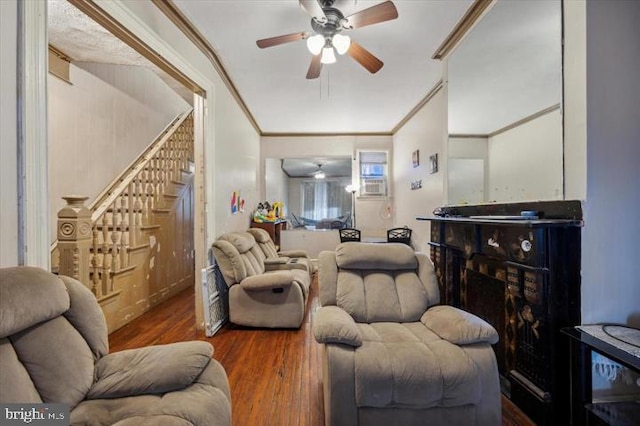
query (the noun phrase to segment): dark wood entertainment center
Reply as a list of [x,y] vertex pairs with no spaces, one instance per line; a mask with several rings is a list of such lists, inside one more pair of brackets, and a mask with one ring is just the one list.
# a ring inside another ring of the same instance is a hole
[[[577,201],[546,202],[447,207],[437,209],[437,216],[417,218],[431,222],[431,257],[436,269],[441,292],[441,303],[460,307],[479,316],[494,326],[500,335],[500,340],[494,347],[501,377],[503,393],[539,425],[569,424],[570,383],[567,372],[570,367],[569,348],[566,339],[561,336],[560,328],[580,324],[580,235],[582,223],[581,204]],[[536,217],[522,218],[522,211],[535,211]]]

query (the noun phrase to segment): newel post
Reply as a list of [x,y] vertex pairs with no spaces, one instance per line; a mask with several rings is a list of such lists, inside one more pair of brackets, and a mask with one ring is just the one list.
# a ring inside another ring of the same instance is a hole
[[89,197],[73,196],[61,197],[68,203],[58,213],[57,237],[58,241],[59,259],[59,274],[72,277],[78,280],[84,284],[91,289],[91,283],[89,274],[90,270],[90,251],[92,240],[91,211],[86,207],[85,202]]

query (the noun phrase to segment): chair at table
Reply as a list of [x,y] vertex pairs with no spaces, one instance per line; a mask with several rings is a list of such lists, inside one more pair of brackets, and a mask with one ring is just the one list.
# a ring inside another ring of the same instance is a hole
[[351,228],[344,228],[339,230],[340,238],[340,243],[353,241],[360,242],[361,240],[361,231],[357,229]]
[[403,243],[411,246],[411,238],[412,230],[406,226],[401,228],[394,228],[387,230],[387,242],[392,243],[392,242]]

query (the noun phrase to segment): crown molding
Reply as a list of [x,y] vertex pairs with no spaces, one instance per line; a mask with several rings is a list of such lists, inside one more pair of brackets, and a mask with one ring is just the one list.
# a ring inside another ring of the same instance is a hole
[[219,75],[223,82],[246,116],[249,121],[257,132],[262,136],[262,132],[258,124],[228,73],[222,64],[217,54],[214,49],[203,34],[197,30],[185,14],[183,14],[175,4],[170,0],[151,0],[154,5],[204,54],[209,60]]
[[425,106],[443,87],[443,81],[442,79],[437,82],[427,94],[407,115],[391,130],[391,134],[395,134]]
[[261,137],[330,137],[349,136],[353,137],[362,136],[393,136],[393,132],[323,132],[300,132],[296,133],[272,132],[265,132],[261,133]]
[[448,136],[451,138],[490,138],[518,127],[523,125],[540,117],[560,109],[562,105],[556,104],[536,112],[519,120],[501,128],[489,133],[485,134],[449,134]]
[[[387,132],[298,132],[294,133],[276,132],[263,132],[259,126],[212,46],[207,39],[194,25],[184,13],[170,0],[151,0],[154,5],[191,41],[195,44],[198,49],[208,58],[220,76],[229,91],[239,105],[254,128],[263,137],[303,137],[326,136],[392,136],[401,128],[443,88],[443,81],[439,80],[420,102],[393,128]],[[434,59],[440,59],[449,52],[452,48],[474,24],[494,0],[475,0],[452,32],[434,55]],[[69,0],[73,1],[83,1],[81,0]],[[441,56],[436,57],[440,52]]]
[[560,109],[560,104],[555,104],[521,119],[513,123],[488,134],[487,137],[493,137],[500,134],[520,126],[526,123],[534,120],[540,117]]
[[440,60],[449,54],[450,52],[475,24],[482,15],[495,0],[475,0],[460,20],[438,48],[430,59]]

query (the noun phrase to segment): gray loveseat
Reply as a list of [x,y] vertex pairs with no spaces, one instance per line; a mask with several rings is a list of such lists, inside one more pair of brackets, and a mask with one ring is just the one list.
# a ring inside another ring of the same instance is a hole
[[323,344],[323,380],[325,421],[327,425],[354,425],[381,426],[398,425],[489,426],[501,424],[501,404],[497,364],[491,344],[498,342],[497,332],[487,323],[471,314],[452,307],[439,305],[439,292],[432,264],[426,254],[414,252],[409,246],[400,243],[378,244],[347,242],[338,246],[335,252],[322,252],[319,257],[319,293],[322,306],[313,316],[313,330],[316,340]]
[[306,269],[290,269],[275,259],[267,259],[253,236],[247,232],[232,232],[221,235],[212,245],[212,251],[229,289],[229,311],[230,321],[235,324],[252,327],[283,328],[298,328],[303,322],[310,285],[310,275]]
[[26,267],[0,268],[0,403],[67,403],[70,408],[71,425],[162,425],[173,426],[198,425],[227,426],[231,424],[231,407],[228,381],[223,367],[212,358],[213,348],[208,342],[186,342],[108,353],[107,327],[101,310],[94,296],[83,284],[69,277],[57,276],[38,268]]
[[266,230],[259,228],[251,228],[246,231],[253,236],[265,257],[265,262],[282,266],[282,269],[299,269],[306,270],[311,277],[315,271],[313,263],[309,257],[308,253],[304,250],[294,250],[278,251],[275,244]]

